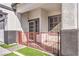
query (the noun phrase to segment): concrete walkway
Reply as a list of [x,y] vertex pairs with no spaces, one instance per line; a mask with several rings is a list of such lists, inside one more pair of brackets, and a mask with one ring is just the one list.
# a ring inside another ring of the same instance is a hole
[[9,48],[6,48],[11,51],[15,51],[23,48],[27,46],[21,45],[17,45]]
[[19,56],[24,56],[24,55],[15,51],[12,52]]
[[[0,47],[0,56],[2,56],[11,53],[12,52],[15,53],[16,55],[18,55],[18,56],[25,56],[15,50],[18,50],[27,47],[27,46],[24,46],[24,45],[17,45],[6,49],[5,48]],[[54,56],[53,54],[49,54],[50,55]],[[42,52],[46,53],[43,50]],[[38,49],[36,49],[37,51]],[[41,51],[40,49],[39,51]],[[36,45],[35,45],[36,46]],[[35,49],[35,48],[34,49]],[[48,54],[48,53],[47,53]]]
[[15,51],[22,48],[27,47],[23,45],[17,45],[9,48],[6,48],[6,49],[2,47],[0,47],[0,56],[2,56],[10,53],[13,52],[16,54],[22,56],[24,56],[17,52],[14,52]]
[[8,50],[1,47],[0,48],[0,56],[5,55],[10,53],[12,52]]

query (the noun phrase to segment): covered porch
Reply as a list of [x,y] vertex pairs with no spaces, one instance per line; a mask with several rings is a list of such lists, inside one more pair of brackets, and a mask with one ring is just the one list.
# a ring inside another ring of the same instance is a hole
[[43,4],[37,3],[39,4],[35,3],[37,4],[28,3],[30,4],[26,3],[28,4],[16,4],[16,9],[15,13],[18,13],[15,15],[17,15],[21,24],[22,30],[24,31],[19,31],[18,34],[18,40],[19,44],[24,44],[28,46],[32,47],[46,51],[50,52],[48,53],[54,53],[52,54],[58,55],[60,54],[59,49],[60,51],[60,34],[61,20],[61,4],[56,3],[52,3],[48,4],[50,3],[45,4],[44,2]]

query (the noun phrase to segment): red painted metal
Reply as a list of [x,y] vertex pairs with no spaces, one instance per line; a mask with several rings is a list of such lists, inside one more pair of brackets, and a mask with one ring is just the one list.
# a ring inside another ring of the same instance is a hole
[[[37,44],[46,50],[52,53],[59,53],[58,49],[59,51],[59,41],[60,43],[59,39],[56,38],[60,35],[57,35],[60,33],[56,32],[25,32],[26,36],[26,44],[25,42],[26,46],[30,46],[30,43],[32,45],[33,44]],[[23,40],[22,37],[22,32],[18,32],[18,40],[19,44],[20,44],[24,43],[21,41]],[[48,37],[57,37],[53,40],[52,38],[50,42],[50,38]],[[33,34],[33,38],[32,39],[30,38],[31,34]],[[46,41],[42,42],[43,38],[45,40]],[[39,42],[37,42],[37,40],[42,40]],[[42,35],[45,34],[44,36]],[[38,36],[37,37],[37,35],[38,35]],[[35,47],[35,46],[34,45],[34,47]]]
[[22,44],[22,32],[18,32],[18,43],[21,44]]
[[27,37],[26,43],[28,47],[29,45],[29,32],[26,32],[26,39]]

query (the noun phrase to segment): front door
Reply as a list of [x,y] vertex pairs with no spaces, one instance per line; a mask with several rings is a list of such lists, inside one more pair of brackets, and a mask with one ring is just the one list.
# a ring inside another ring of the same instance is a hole
[[35,21],[30,21],[29,24],[29,32],[35,32]]
[[29,22],[29,37],[31,41],[35,42],[36,40],[36,35],[37,33],[35,32],[39,32],[39,19],[34,19],[30,21]]

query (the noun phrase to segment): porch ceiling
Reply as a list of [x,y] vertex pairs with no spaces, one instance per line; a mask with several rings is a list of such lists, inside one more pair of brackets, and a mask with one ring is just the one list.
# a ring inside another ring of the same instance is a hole
[[61,6],[61,4],[59,3],[26,3],[22,4],[18,4],[17,7],[17,12],[22,13],[30,11],[37,8],[42,8],[48,11],[59,10],[60,10]]

